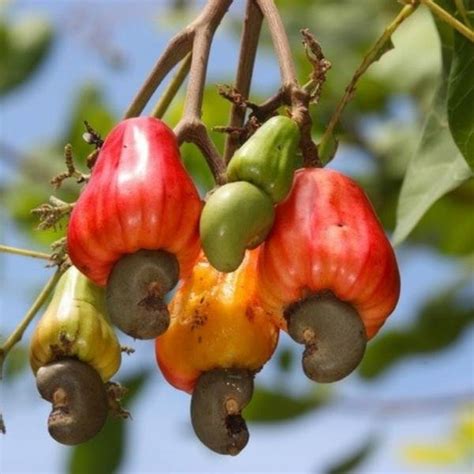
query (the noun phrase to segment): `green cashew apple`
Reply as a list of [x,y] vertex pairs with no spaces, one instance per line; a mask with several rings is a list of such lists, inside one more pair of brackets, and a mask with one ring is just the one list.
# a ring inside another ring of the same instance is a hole
[[222,272],[233,272],[238,268],[243,259],[246,249],[251,249],[256,247],[265,240],[273,224],[275,214],[272,201],[267,194],[252,184],[244,181],[239,181],[226,184],[218,188],[210,195],[202,212],[200,223],[200,233],[203,249],[209,261],[213,267]]
[[283,116],[274,116],[266,122],[235,152],[228,166],[227,173],[229,181],[245,181],[253,184],[267,193],[275,204],[285,199],[291,189],[294,171],[302,165],[297,154],[297,149],[300,138],[299,126],[290,118]]

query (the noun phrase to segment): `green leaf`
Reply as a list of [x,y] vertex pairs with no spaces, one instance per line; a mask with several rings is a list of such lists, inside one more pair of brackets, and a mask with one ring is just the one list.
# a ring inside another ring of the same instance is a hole
[[5,95],[19,86],[27,80],[35,73],[46,57],[50,50],[52,45],[54,34],[53,30],[49,22],[45,18],[33,17],[24,17],[19,21],[12,25],[6,22],[5,18],[0,19],[0,95]]
[[454,32],[454,54],[449,78],[448,93],[448,117],[449,125],[452,135],[457,146],[472,169],[474,169],[474,44],[458,32]]
[[289,373],[294,364],[294,352],[287,348],[282,349],[277,352],[276,358],[280,371],[285,373]]
[[326,469],[325,474],[344,474],[354,472],[355,469],[361,466],[374,451],[377,444],[375,438],[371,437],[359,448],[354,452],[349,454],[349,456]]
[[244,411],[244,417],[247,421],[268,423],[271,422],[280,422],[304,415],[319,408],[326,403],[328,398],[326,394],[321,391],[315,394],[311,392],[307,394],[297,397],[281,391],[273,390],[259,386],[255,390],[251,401]]
[[474,323],[474,310],[459,292],[464,286],[456,285],[425,303],[413,325],[404,329],[393,330],[384,332],[369,344],[364,358],[359,368],[359,374],[366,379],[372,379],[378,376],[394,364],[404,358],[440,351],[455,343],[464,331]]
[[[112,419],[109,417],[103,429],[96,437],[89,441],[71,449],[68,461],[68,472],[71,474],[107,474],[116,472],[119,468],[126,450],[126,431],[130,420],[122,420]],[[132,402],[141,391],[148,378],[149,371],[141,371],[126,381],[122,384],[129,390],[123,400],[125,407],[129,407]]]
[[435,98],[434,105],[425,125],[419,146],[408,167],[400,193],[397,211],[397,222],[393,237],[394,244],[398,245],[406,238],[432,204],[448,192],[456,188],[473,175],[453,141],[447,125],[447,121],[445,105],[446,88],[443,83],[439,88]]

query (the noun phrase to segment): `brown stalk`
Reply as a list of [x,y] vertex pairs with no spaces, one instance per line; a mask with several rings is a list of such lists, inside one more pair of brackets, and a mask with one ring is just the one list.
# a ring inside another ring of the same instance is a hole
[[[263,17],[259,8],[254,0],[247,0],[244,24],[242,33],[239,60],[235,84],[235,87],[244,98],[248,98],[250,90],[252,75],[258,44]],[[244,123],[246,112],[245,104],[241,105],[233,103],[231,108],[229,124],[229,128],[241,128]],[[239,145],[239,135],[231,133],[227,136],[225,145],[224,160],[228,162]]]
[[194,28],[194,39],[192,49],[192,60],[183,116],[174,130],[179,144],[186,142],[194,143],[204,155],[218,185],[225,183],[225,164],[216,147],[209,135],[206,127],[201,119],[201,112],[210,48],[215,31],[223,16],[233,0],[210,0],[205,10],[209,14],[202,15],[196,20]]
[[305,166],[321,166],[316,146],[312,139],[311,134],[312,121],[309,112],[309,106],[311,99],[311,95],[303,88],[299,84],[297,80],[295,67],[288,39],[281,17],[273,0],[256,0],[268,24],[274,48],[279,64],[282,86],[282,90],[286,100],[291,106],[291,110],[292,118],[299,124],[301,132],[301,138],[300,145],[303,155]]
[[210,40],[214,32],[228,8],[233,0],[209,0],[205,7],[196,19],[171,39],[165,50],[159,58],[149,75],[129,106],[123,118],[128,118],[137,116],[141,113],[151,97],[167,74],[180,62],[193,47],[193,42],[198,31],[207,30],[212,32]]

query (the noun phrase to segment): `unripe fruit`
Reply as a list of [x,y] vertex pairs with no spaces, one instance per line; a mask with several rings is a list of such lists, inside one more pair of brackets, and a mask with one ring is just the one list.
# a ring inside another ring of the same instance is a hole
[[245,250],[257,247],[266,237],[271,228],[274,218],[274,210],[272,202],[268,195],[250,183],[240,181],[238,182],[230,183],[218,188],[209,196],[202,213],[200,223],[200,233],[203,249],[210,263],[218,270],[222,272],[231,272],[236,270],[244,258]]
[[301,160],[296,153],[300,138],[299,126],[291,119],[284,116],[275,116],[266,121],[234,154],[227,168],[227,174],[229,181],[246,181],[253,184],[268,194],[274,203],[282,201],[288,194],[292,185],[294,172],[301,164]]
[[51,301],[36,327],[33,334],[30,345],[30,363],[34,373],[47,364],[64,358],[75,358],[89,365],[98,372],[103,381],[109,380],[117,371],[121,362],[121,348],[118,340],[105,314],[105,291],[84,276],[74,267],[70,267],[61,277],[56,287]]

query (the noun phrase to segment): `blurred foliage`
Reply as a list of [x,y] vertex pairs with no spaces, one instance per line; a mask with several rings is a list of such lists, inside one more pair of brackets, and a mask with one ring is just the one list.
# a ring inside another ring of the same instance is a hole
[[55,143],[34,147],[31,152],[21,157],[19,171],[17,180],[11,182],[5,191],[5,205],[12,217],[20,227],[31,239],[44,244],[50,244],[64,235],[65,225],[59,225],[54,229],[43,231],[37,231],[38,219],[30,213],[32,209],[47,201],[49,196],[53,194],[66,202],[72,202],[77,199],[81,185],[77,185],[72,178],[65,181],[59,190],[55,190],[50,184],[51,178],[66,169],[63,153],[65,144],[70,143],[73,147],[74,161],[86,173],[85,162],[87,155],[94,149],[83,140],[82,135],[85,131],[84,119],[103,136],[111,129],[116,120],[105,103],[102,92],[94,84],[86,84],[79,90],[70,113],[70,118],[65,130]]
[[462,409],[458,415],[451,432],[446,438],[434,443],[428,443],[426,442],[410,444],[404,448],[404,456],[409,463],[421,465],[429,465],[438,467],[455,465],[474,468],[474,405],[468,405]]
[[279,350],[275,356],[279,367],[280,371],[284,373],[291,371],[294,366],[294,355],[293,351],[287,348],[284,348]]
[[[473,143],[466,140],[466,131],[473,128],[472,68],[460,71],[460,64],[473,64],[469,49],[456,37],[453,60],[452,31],[444,25],[438,25],[438,34],[428,10],[421,7],[391,38],[395,47],[370,68],[359,84],[354,98],[344,113],[336,136],[340,143],[364,154],[369,159],[356,174],[368,193],[386,229],[394,230],[397,217],[397,203],[405,171],[409,169],[398,214],[397,240],[401,241],[414,227],[405,245],[422,244],[446,255],[467,255],[474,252],[473,181],[463,182],[469,173],[453,141],[470,161]],[[320,136],[354,71],[369,48],[401,7],[396,1],[365,0],[363,9],[358,0],[277,0],[291,42],[299,77],[303,82],[311,70],[301,43],[299,30],[307,26],[315,34],[332,64],[320,103],[312,111],[315,139]],[[54,142],[47,144],[31,143],[19,162],[18,177],[4,192],[4,202],[12,218],[31,239],[47,244],[63,235],[65,228],[44,232],[35,231],[37,220],[30,213],[31,209],[46,201],[51,193],[70,203],[77,198],[80,188],[71,179],[57,192],[49,185],[49,180],[64,169],[63,148],[66,143],[72,143],[75,157],[84,170],[85,158],[92,149],[82,139],[85,119],[104,137],[117,120],[104,98],[105,85],[89,83],[79,90],[65,127]],[[359,372],[365,380],[374,379],[405,358],[437,352],[455,343],[474,321],[474,313],[457,285],[426,302],[405,329],[383,331],[369,346]],[[48,23],[29,28],[2,19],[0,23],[0,93],[6,93],[31,78],[44,61],[53,43],[53,33]],[[320,388],[298,396],[279,386],[272,388],[257,386],[252,402],[244,412],[250,422],[283,422],[325,406],[331,397]],[[68,468],[74,473],[106,473],[115,471],[126,453],[127,422],[110,420],[97,438],[72,450]],[[203,121],[210,127],[227,124],[230,106],[218,93],[214,84],[207,84],[204,96]],[[184,144],[182,148],[183,161],[204,194],[213,187],[214,181],[204,159],[194,145]],[[349,472],[360,467],[376,446],[372,438],[346,459],[327,470],[332,473]],[[175,1],[171,15],[160,15],[160,21],[176,30],[194,16],[187,1]],[[251,97],[258,103],[279,88],[279,78],[275,76],[273,88],[263,87],[255,76]],[[284,375],[297,368],[291,350],[278,351],[276,360]],[[11,374],[18,373],[27,361],[26,352],[20,348],[9,357],[7,368]],[[124,384],[131,389],[124,403],[130,403],[144,385],[147,373],[140,373]],[[164,119],[172,126],[177,123],[183,111],[183,95],[178,95]],[[268,58],[271,51],[268,30],[264,25],[261,57]],[[211,130],[211,136],[221,150],[226,136]],[[456,107],[463,88],[471,93],[460,108]],[[241,19],[234,19],[230,30],[240,36]],[[444,79],[433,102],[441,68],[444,67]],[[442,0],[443,6],[451,8],[454,2]],[[446,95],[452,105],[446,114]],[[455,139],[450,138],[447,118]],[[463,425],[462,432],[469,432],[469,425]]]
[[[449,78],[448,97],[448,115],[450,130],[457,145],[470,165],[474,170],[474,60],[474,44],[456,31],[454,34],[454,47],[453,45],[454,56]],[[474,1],[470,1],[471,7],[474,10]],[[474,11],[471,16],[474,22]]]
[[468,283],[458,284],[438,294],[423,305],[416,318],[411,325],[403,329],[397,329],[382,332],[368,345],[365,356],[359,368],[359,373],[363,378],[372,379],[378,377],[394,364],[404,358],[433,353],[445,349],[457,341],[464,331],[471,327],[474,322],[474,309],[472,305],[472,280],[469,279]]
[[347,474],[352,472],[356,469],[361,467],[365,461],[369,458],[376,448],[377,443],[374,437],[370,437],[356,450],[348,455],[347,457],[339,461],[335,465],[328,467],[324,474]]
[[0,96],[4,95],[14,90],[26,81],[30,79],[43,63],[51,49],[54,37],[54,31],[48,20],[35,15],[36,16],[26,16],[13,23],[7,20],[6,17],[0,17]]
[[14,378],[21,374],[28,366],[28,360],[29,352],[27,347],[23,345],[17,344],[12,350],[9,354],[5,361],[4,373],[3,376],[11,382]]
[[[451,96],[452,102],[459,103],[459,95],[464,98],[466,86],[472,87],[472,76],[469,69],[466,65],[464,49],[459,48],[453,49],[452,31],[447,32],[445,24],[438,23],[440,31],[440,38],[443,50],[442,75],[439,85],[418,146],[408,166],[400,193],[397,212],[397,223],[393,238],[394,243],[398,244],[405,239],[433,203],[448,192],[458,187],[465,181],[472,176],[472,172],[455,145],[448,127],[448,112],[447,108],[448,86],[452,88]],[[458,121],[458,129],[465,135],[465,127],[469,126],[471,117],[474,113],[469,110],[469,102],[464,109],[464,103],[450,118]],[[459,61],[463,61],[463,73],[459,74]],[[452,80],[453,76],[455,81],[453,87]],[[448,74],[452,68],[454,73]],[[468,46],[468,50],[474,49]]]
[[265,388],[261,386],[257,386],[255,390],[251,401],[244,411],[244,416],[247,421],[254,422],[280,422],[298,417],[308,413],[325,405],[329,400],[328,393],[323,390],[316,391],[312,390],[305,394],[298,396],[291,395],[282,390]]
[[[126,454],[126,442],[127,430],[130,420],[112,419],[110,415],[103,429],[96,437],[89,441],[71,449],[68,464],[68,472],[71,474],[110,474],[116,472]],[[141,371],[123,382],[123,386],[129,389],[122,401],[125,408],[129,409],[145,385],[149,375],[148,371]]]

